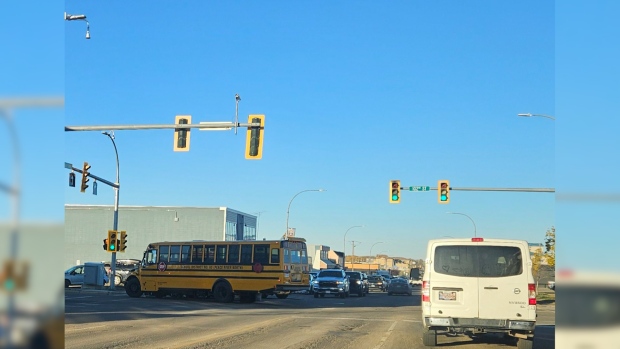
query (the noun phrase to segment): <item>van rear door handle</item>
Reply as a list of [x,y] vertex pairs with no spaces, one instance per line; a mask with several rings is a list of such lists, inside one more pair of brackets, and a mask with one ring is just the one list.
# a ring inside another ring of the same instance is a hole
[[484,289],[498,289],[498,287],[489,286],[485,286],[487,287],[484,287]]

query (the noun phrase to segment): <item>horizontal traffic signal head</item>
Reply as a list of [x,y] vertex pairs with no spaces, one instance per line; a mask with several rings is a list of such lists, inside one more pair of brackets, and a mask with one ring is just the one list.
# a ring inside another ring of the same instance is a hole
[[438,183],[437,187],[438,195],[438,203],[443,204],[448,204],[450,201],[450,185],[448,180],[439,180]]
[[395,203],[400,203],[401,188],[400,184],[400,180],[391,180],[390,183],[389,193],[390,197],[389,198],[389,202],[392,203],[397,204]]

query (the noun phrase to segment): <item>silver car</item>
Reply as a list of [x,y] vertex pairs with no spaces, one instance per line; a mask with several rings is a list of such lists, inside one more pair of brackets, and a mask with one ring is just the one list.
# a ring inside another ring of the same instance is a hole
[[73,285],[83,285],[84,281],[84,265],[79,265],[71,267],[65,271],[65,287],[67,288]]

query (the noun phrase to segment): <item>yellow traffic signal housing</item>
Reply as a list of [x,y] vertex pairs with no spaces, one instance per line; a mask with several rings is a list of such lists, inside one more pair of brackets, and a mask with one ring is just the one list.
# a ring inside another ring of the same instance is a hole
[[264,134],[264,115],[249,115],[248,123],[260,123],[259,127],[248,126],[246,138],[246,142],[245,159],[253,159],[257,160],[262,158],[262,153]]
[[126,231],[121,231],[120,234],[120,240],[118,248],[118,252],[125,252],[126,246],[126,242],[127,242],[126,238],[127,236]]
[[437,187],[438,195],[438,203],[443,204],[448,204],[450,201],[450,185],[448,180],[439,180],[438,183]]
[[[190,130],[192,130],[188,128],[186,129],[175,129],[174,134],[174,145],[173,150],[176,152],[185,151],[189,151],[190,143]],[[175,124],[183,125],[187,124],[191,124],[191,115],[177,115],[175,118]]]
[[88,184],[89,179],[88,177],[89,173],[90,172],[88,172],[91,167],[88,163],[89,162],[84,162],[83,167],[82,173],[81,190],[79,191],[84,192],[88,187],[87,182]]
[[390,183],[389,194],[390,194],[389,198],[389,202],[395,204],[400,203],[401,188],[400,184],[400,180],[391,180]]
[[113,252],[117,252],[118,250],[118,246],[117,231],[111,230],[109,230],[108,233],[108,246],[107,244],[108,250],[106,251]]

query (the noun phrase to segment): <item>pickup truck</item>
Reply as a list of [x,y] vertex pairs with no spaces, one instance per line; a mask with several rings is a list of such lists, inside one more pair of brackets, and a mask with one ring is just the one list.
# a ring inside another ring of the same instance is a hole
[[312,282],[312,285],[315,298],[323,297],[327,294],[333,294],[338,297],[344,298],[349,296],[349,279],[344,270],[340,269],[325,269],[320,271]]

